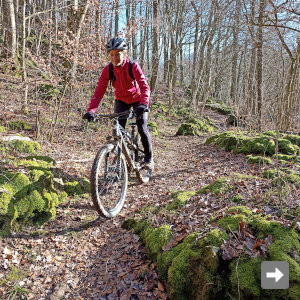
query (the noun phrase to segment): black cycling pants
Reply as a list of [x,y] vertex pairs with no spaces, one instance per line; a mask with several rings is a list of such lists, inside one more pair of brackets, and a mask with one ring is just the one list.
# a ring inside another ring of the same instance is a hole
[[[137,117],[136,121],[139,134],[140,134],[141,140],[144,150],[145,156],[145,160],[146,162],[151,160],[152,158],[152,145],[150,133],[149,133],[147,125],[148,114],[149,113],[145,112],[139,117]],[[131,103],[133,104],[128,104],[120,100],[115,100],[114,107],[114,113],[118,113],[123,112],[130,109],[132,106],[134,110],[135,109],[141,104],[139,102]],[[127,118],[121,118],[123,119],[119,119],[119,122],[122,127],[125,128],[127,120]]]

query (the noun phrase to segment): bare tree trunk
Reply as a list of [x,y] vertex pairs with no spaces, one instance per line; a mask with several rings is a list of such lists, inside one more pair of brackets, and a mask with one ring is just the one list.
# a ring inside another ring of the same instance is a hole
[[[136,41],[135,33],[136,32],[132,32],[131,37],[131,44],[132,54],[133,60],[136,60],[137,56]],[[132,12],[131,19],[132,20],[131,24],[135,24],[136,16],[136,0],[132,0],[132,7],[131,14]],[[135,31],[135,29],[133,30]]]
[[196,54],[198,50],[199,46],[198,36],[199,28],[199,22],[200,14],[193,0],[191,3],[194,9],[196,14],[195,19],[196,19],[195,24],[194,42],[193,47],[193,58],[192,71],[191,88],[192,94],[193,96],[196,92],[196,79],[195,81],[196,75],[196,69],[197,63],[196,65],[197,56]]
[[109,38],[112,38],[113,36],[113,22],[114,12],[114,8],[115,2],[113,2],[113,7],[112,5],[110,16],[109,31]]
[[15,11],[14,4],[13,0],[3,0],[3,17],[4,43],[4,51],[5,55],[14,59],[16,58],[17,41],[16,34],[16,28]]
[[239,32],[240,18],[241,8],[241,4],[240,0],[236,0],[235,13],[234,20],[235,18],[233,29],[233,38],[232,49],[233,53],[232,62],[231,77],[230,98],[233,103],[236,103],[237,85],[237,71],[238,57],[239,49],[238,42]]
[[[256,48],[257,48],[255,39],[256,35],[255,28],[254,26],[250,26],[252,27],[249,29],[252,34],[252,41],[251,52],[249,68],[248,75],[247,84],[247,88],[248,92],[246,96],[247,106],[247,110],[250,114],[255,115],[256,113],[255,88],[254,84],[256,69],[255,71],[256,61]],[[255,0],[251,0],[251,23],[254,24],[255,12]]]
[[262,91],[263,61],[263,18],[264,14],[265,6],[266,5],[265,0],[260,0],[259,7],[258,27],[257,32],[257,57],[256,70],[257,92],[257,111],[258,129],[261,130],[262,128],[262,106],[263,98]]
[[215,30],[216,27],[212,25],[213,18],[215,14],[216,10],[216,8],[217,0],[214,0],[211,4],[209,15],[208,24],[208,29],[205,36],[200,48],[199,54],[197,54],[198,58],[197,62],[198,68],[198,73],[197,77],[195,90],[192,94],[192,101],[194,109],[196,112],[198,109],[198,103],[197,96],[201,82],[203,82],[203,72],[205,64],[204,65],[205,55],[205,50],[211,38],[213,37]]
[[78,59],[79,42],[82,28],[89,6],[88,2],[85,6],[80,18],[77,31],[76,34],[75,41],[76,39],[74,54],[74,60],[71,72],[71,80],[75,79],[76,71],[77,71]]
[[78,0],[68,0],[67,3],[67,4],[71,6],[68,8],[67,23],[68,30],[72,33],[75,34],[77,30],[78,16]]
[[24,84],[25,88],[24,89],[24,98],[23,109],[24,113],[27,113],[28,111],[28,85],[27,78],[26,59],[26,13],[26,1],[24,0],[22,0],[22,80]]
[[153,12],[152,33],[152,73],[150,83],[150,88],[152,92],[154,92],[156,85],[158,74],[158,70],[160,57],[159,52],[159,41],[160,21],[160,4],[161,4],[160,0],[153,0]]
[[[141,68],[143,69],[144,64],[145,46],[146,29],[144,30],[140,30],[140,58],[139,60]],[[145,24],[147,27],[148,25],[148,6],[148,2],[147,0],[146,7]],[[143,8],[142,3],[140,3],[140,16],[142,16],[142,14]]]
[[131,36],[131,0],[125,0],[126,8],[126,18],[127,34],[129,36]]
[[299,102],[299,92],[296,91],[297,81],[299,84],[299,78],[300,44],[300,36],[298,36],[297,43],[298,41],[298,46],[296,51],[295,56],[291,62],[287,81],[284,94],[282,111],[280,113],[281,117],[280,118],[280,129],[286,131],[292,129],[292,124],[293,126],[292,119],[295,112],[297,98]]
[[119,31],[119,0],[116,0],[115,9],[115,31],[114,29],[115,34],[113,35],[117,36]]

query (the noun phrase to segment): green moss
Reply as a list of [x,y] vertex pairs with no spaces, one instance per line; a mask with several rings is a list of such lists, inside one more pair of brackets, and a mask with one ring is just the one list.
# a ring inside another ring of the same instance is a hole
[[218,225],[228,231],[232,231],[240,229],[239,228],[239,223],[242,219],[244,222],[247,221],[247,217],[243,214],[233,214],[235,215],[225,217],[221,219],[217,222]]
[[[168,295],[170,299],[200,299],[203,293],[207,299],[215,299],[214,295],[219,291],[215,283],[214,287],[206,284],[218,281],[217,270],[219,264],[219,260],[217,254],[219,248],[222,243],[224,238],[228,238],[227,234],[218,229],[210,231],[205,237],[199,239],[197,243],[195,243],[197,236],[196,234],[188,236],[188,240],[177,246],[171,250],[174,257],[167,273],[167,279]],[[203,291],[205,286],[205,294]]]
[[12,129],[17,130],[31,130],[32,128],[32,126],[26,122],[24,121],[18,120],[16,121],[12,121],[8,122],[8,126]]
[[[274,129],[273,131],[265,131],[261,133],[264,135],[269,136],[275,138],[277,137],[277,133]],[[279,134],[279,138],[281,136],[280,132]]]
[[51,164],[55,165],[56,163],[54,159],[48,156],[36,155],[34,156],[28,156],[25,158],[26,160],[37,161],[43,161],[49,163],[47,164]]
[[167,280],[167,276],[168,270],[171,265],[174,258],[187,248],[191,248],[195,243],[196,237],[197,237],[197,233],[192,233],[184,239],[184,241],[175,247],[172,248],[168,251],[162,253],[158,255],[157,259],[158,267],[158,273],[160,280]]
[[284,136],[284,139],[288,140],[293,144],[298,146],[299,148],[300,146],[300,137],[299,135],[295,135],[292,134]]
[[230,280],[233,292],[237,290],[237,284],[239,281],[239,286],[241,291],[242,297],[246,299],[251,296],[264,297],[268,296],[273,299],[281,299],[290,297],[292,299],[299,299],[295,296],[299,291],[300,266],[289,254],[293,252],[298,253],[300,252],[300,245],[298,235],[294,230],[285,228],[275,221],[269,221],[260,215],[253,214],[246,221],[249,226],[250,226],[256,237],[262,239],[268,235],[272,236],[274,240],[268,247],[267,253],[269,261],[288,261],[290,270],[289,274],[290,280],[290,286],[289,290],[285,290],[273,292],[260,289],[260,265],[262,261],[262,257],[251,259],[245,255],[242,256],[239,262],[235,258],[230,264],[231,273]]
[[270,164],[272,163],[272,159],[270,158],[265,157],[261,156],[256,156],[248,155],[247,158],[247,162],[251,164],[260,164],[258,165],[265,164]]
[[5,281],[7,281],[11,283],[23,280],[26,276],[27,275],[26,272],[23,271],[14,266],[12,266],[10,271],[9,271],[5,277]]
[[26,158],[26,159],[17,160],[15,163],[16,166],[21,166],[38,168],[42,168],[46,169],[50,167],[49,163],[48,163],[44,161],[40,161],[30,160]]
[[47,221],[54,218],[56,213],[56,206],[66,199],[66,193],[59,193],[54,189],[53,180],[53,174],[48,167],[48,163],[44,161],[36,161],[24,160],[18,165],[29,165],[27,171],[26,175],[22,173],[14,174],[7,172],[0,177],[0,185],[1,189],[0,196],[0,216],[1,218],[0,225],[1,234],[7,235],[11,229],[19,230],[20,226],[30,224],[42,224]]
[[277,171],[277,169],[271,169],[264,171],[263,176],[269,179],[273,179],[272,181],[273,185],[278,185],[276,184],[284,185],[288,182],[292,183],[296,186],[299,187],[300,185],[300,175],[295,171],[291,170],[287,170],[287,172],[284,172],[280,170]]
[[229,115],[233,113],[233,109],[231,107],[227,106],[224,104],[206,104],[206,106],[213,110],[217,111],[221,114],[225,115]]
[[18,192],[21,197],[26,195],[28,190],[29,184],[30,183],[29,178],[25,175],[21,173],[18,173],[9,180],[10,181],[6,180],[6,184],[5,182],[1,187],[5,192],[0,192],[0,215],[4,215],[9,214],[9,205],[12,199],[14,199],[16,192],[17,194]]
[[243,203],[244,202],[243,197],[242,195],[238,194],[236,195],[234,195],[231,199],[230,197],[230,201],[237,203]]
[[0,125],[0,133],[2,133],[6,132],[6,128],[5,127]]
[[[271,299],[298,299],[299,293],[299,284],[300,272],[296,254],[299,255],[300,249],[298,234],[291,228],[285,228],[275,221],[270,221],[259,214],[254,214],[246,206],[237,206],[229,209],[225,217],[218,221],[219,225],[226,228],[229,233],[238,229],[239,220],[244,220],[256,238],[262,239],[269,235],[273,236],[273,242],[268,246],[267,255],[269,261],[288,261],[290,268],[290,288],[286,290],[264,290],[260,288],[260,270],[261,262],[266,259],[261,256],[257,258],[251,258],[244,253],[240,257],[224,262],[221,258],[221,252],[220,248],[224,240],[229,240],[228,234],[220,229],[215,229],[203,235],[196,232],[189,235],[179,244],[167,251],[162,252],[162,246],[172,237],[169,226],[163,226],[159,228],[153,228],[149,226],[141,226],[139,233],[146,245],[147,253],[152,259],[157,260],[158,266],[159,279],[166,282],[169,299],[224,299],[224,295],[229,295],[233,298],[248,299],[252,298]],[[132,228],[136,228],[139,223],[131,219],[127,224]]]
[[35,154],[41,148],[39,143],[38,142],[26,141],[19,140],[15,140],[8,143],[9,147],[10,147],[17,151],[21,153]]
[[200,238],[197,243],[198,246],[201,247],[212,246],[216,247],[220,247],[224,239],[228,239],[228,237],[227,233],[219,229],[213,229],[204,236],[204,238]]
[[223,194],[227,193],[227,192],[236,189],[232,185],[228,183],[230,178],[222,177],[218,179],[211,184],[202,188],[202,189],[197,192],[199,194],[205,194],[207,191],[208,190],[216,195]]
[[178,130],[176,134],[176,135],[187,136],[187,135],[191,136],[200,135],[200,133],[197,128],[197,125],[195,124],[183,123]]
[[290,140],[286,139],[280,139],[279,138],[278,143],[279,152],[284,154],[291,155],[299,153],[299,146],[293,144]]
[[133,229],[137,224],[137,221],[135,219],[131,218],[129,219],[127,219],[123,222],[122,227],[123,228],[129,230]]
[[155,135],[153,136],[159,136],[159,135],[156,122],[148,122],[148,126],[153,134]]
[[222,133],[209,138],[206,141],[207,144],[214,144],[220,147],[225,148],[226,151],[230,151],[232,150],[236,153],[254,154],[271,155],[275,154],[275,143],[272,137],[265,135],[259,135],[259,134],[252,136],[247,136],[245,132],[240,132],[229,131]]
[[169,210],[174,210],[180,207],[184,206],[187,201],[197,193],[193,191],[179,191],[172,193],[172,195],[171,195],[173,199],[172,203],[166,207]]
[[128,219],[123,222],[122,227],[129,230],[133,229],[135,234],[138,234],[143,239],[145,238],[145,234],[146,230],[150,225],[149,221],[148,221],[145,219],[140,220],[138,221],[134,219]]
[[202,132],[213,132],[214,128],[214,124],[213,123],[210,119],[209,117],[203,117],[202,119],[192,118],[188,119],[186,123],[181,124],[181,125],[176,134],[177,135],[184,135],[182,136],[188,135],[193,136],[197,135],[201,135]]
[[248,217],[249,216],[251,216],[253,214],[252,211],[245,206],[235,206],[230,208],[229,208],[227,212],[229,213],[227,214],[238,213],[243,214]]
[[260,281],[261,265],[262,259],[261,257],[257,258],[251,259],[243,254],[238,262],[238,259],[234,259],[231,261],[229,266],[231,273],[230,277],[231,289],[234,292],[235,296],[238,296],[238,287],[241,292],[242,298],[240,299],[247,299],[254,296],[260,296],[260,292],[261,290],[260,285]]
[[144,240],[146,247],[147,255],[156,262],[158,254],[162,252],[162,247],[171,240],[172,236],[171,228],[167,225],[164,225],[155,229],[148,227],[145,232]]
[[78,181],[75,181],[71,182],[66,182],[64,185],[64,189],[67,194],[71,196],[77,195],[81,195],[85,193],[85,192],[82,187]]
[[167,283],[168,297],[172,299],[180,300],[191,299],[188,295],[190,295],[193,287],[192,283],[192,277],[193,273],[190,267],[190,262],[193,256],[195,257],[195,252],[188,248],[182,251],[172,260],[172,264],[168,270],[168,279]]
[[90,193],[91,191],[91,186],[90,181],[86,178],[82,178],[81,180],[83,187],[83,188],[85,192],[86,193]]

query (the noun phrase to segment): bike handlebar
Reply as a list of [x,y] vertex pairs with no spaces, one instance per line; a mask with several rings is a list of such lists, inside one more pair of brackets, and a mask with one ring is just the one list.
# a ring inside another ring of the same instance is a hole
[[[136,115],[134,111],[134,110],[131,109],[123,112],[110,114],[94,114],[94,120],[92,121],[97,121],[104,118],[109,119],[114,119],[120,117],[125,117],[131,119],[133,119]],[[149,110],[148,107],[145,111],[146,112],[150,111]]]

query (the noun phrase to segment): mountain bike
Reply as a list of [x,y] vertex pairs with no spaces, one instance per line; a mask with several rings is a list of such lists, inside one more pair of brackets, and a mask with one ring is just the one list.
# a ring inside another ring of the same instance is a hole
[[131,132],[126,131],[119,123],[119,118],[127,118],[131,121],[135,116],[134,110],[129,110],[124,112],[104,115],[98,114],[94,114],[94,121],[99,121],[103,119],[109,119],[113,121],[113,127],[112,136],[107,136],[108,143],[99,150],[94,160],[91,173],[91,191],[93,203],[99,215],[111,218],[116,216],[121,210],[124,204],[128,185],[128,173],[135,173],[137,178],[140,183],[144,183],[148,182],[151,176],[152,170],[148,169],[143,166],[144,153],[140,137],[136,129],[137,125],[135,121],[128,124],[131,128]]

